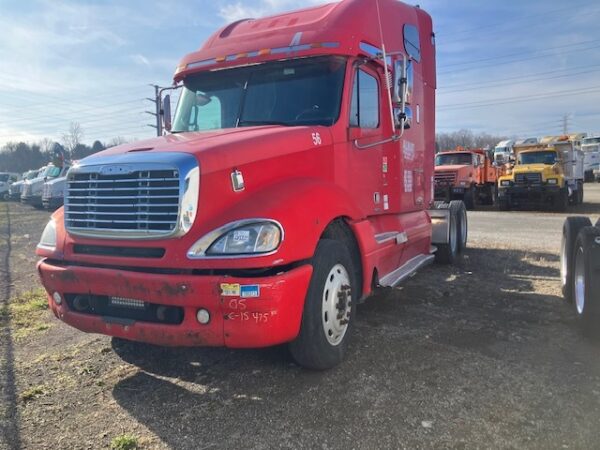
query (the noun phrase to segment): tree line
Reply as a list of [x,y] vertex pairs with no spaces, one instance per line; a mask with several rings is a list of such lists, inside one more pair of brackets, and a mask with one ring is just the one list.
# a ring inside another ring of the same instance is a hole
[[[45,138],[33,143],[21,142],[9,142],[0,148],[0,172],[4,171],[21,173],[31,169],[37,169],[51,162],[53,158],[53,152],[55,141]],[[83,143],[83,131],[78,123],[71,123],[68,133],[64,134],[58,143],[62,145],[67,160],[72,161],[79,160],[110,147],[127,142],[123,137],[116,137],[105,143],[98,140],[96,140],[90,145]]]
[[484,148],[494,148],[500,141],[510,139],[505,136],[492,135],[484,132],[482,133],[474,133],[472,130],[464,129],[452,132],[438,133],[436,135],[436,151],[452,150],[458,147],[462,147],[467,149]]

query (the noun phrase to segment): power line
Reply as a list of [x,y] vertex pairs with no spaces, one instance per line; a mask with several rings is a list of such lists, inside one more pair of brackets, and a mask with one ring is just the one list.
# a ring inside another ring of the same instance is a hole
[[512,103],[517,103],[534,99],[540,99],[552,97],[558,97],[568,95],[578,95],[588,93],[600,92],[600,86],[592,86],[586,88],[551,92],[526,96],[513,97],[500,99],[479,101],[459,104],[453,104],[440,106],[436,109],[441,110],[463,109],[489,106],[493,106]]

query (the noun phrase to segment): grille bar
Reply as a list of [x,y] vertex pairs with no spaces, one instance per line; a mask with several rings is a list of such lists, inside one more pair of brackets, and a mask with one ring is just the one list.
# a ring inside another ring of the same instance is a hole
[[534,173],[519,173],[515,175],[515,183],[518,184],[541,184],[541,175],[542,174],[533,172]]
[[180,210],[179,204],[181,192],[179,170],[171,167],[140,168],[138,171],[133,164],[128,166],[127,174],[104,166],[87,168],[83,171],[69,173],[65,211],[65,218],[68,229],[84,235],[99,232],[103,235],[122,237],[118,234],[129,233],[143,237],[170,235],[176,231]]

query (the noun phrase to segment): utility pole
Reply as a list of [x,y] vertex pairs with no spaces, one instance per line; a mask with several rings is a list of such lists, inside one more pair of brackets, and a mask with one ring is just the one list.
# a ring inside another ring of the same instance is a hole
[[148,124],[149,127],[155,128],[157,132],[157,136],[162,136],[162,126],[161,113],[160,115],[161,109],[161,104],[160,93],[161,89],[160,86],[151,84],[150,86],[154,87],[155,95],[154,93],[154,98],[147,98],[145,99],[153,103],[155,107],[155,112],[148,111],[144,111],[148,114],[155,116],[156,121],[155,125]]

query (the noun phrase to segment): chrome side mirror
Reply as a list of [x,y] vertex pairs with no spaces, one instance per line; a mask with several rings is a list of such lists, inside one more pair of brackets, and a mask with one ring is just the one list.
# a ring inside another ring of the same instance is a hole
[[163,98],[162,105],[162,117],[164,128],[165,130],[170,131],[172,127],[171,112],[170,94],[169,96],[168,94]]
[[395,127],[402,130],[410,128],[413,116],[411,108],[407,107],[411,100],[413,85],[413,70],[411,62],[405,55],[399,55],[401,59],[396,59],[393,64],[393,84],[392,101],[394,105],[395,115]]

